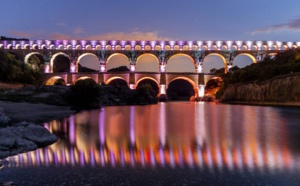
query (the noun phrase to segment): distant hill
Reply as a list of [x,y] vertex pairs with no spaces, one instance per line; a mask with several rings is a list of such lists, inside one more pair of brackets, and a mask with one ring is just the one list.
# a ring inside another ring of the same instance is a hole
[[29,39],[25,38],[13,38],[2,36],[0,36],[0,40],[8,40],[9,41],[13,40],[22,41],[29,41]]
[[96,70],[92,69],[82,66],[79,62],[78,64],[78,71],[81,72],[99,72]]
[[118,67],[107,70],[107,72],[126,72],[131,71],[125,66],[121,66],[119,67]]

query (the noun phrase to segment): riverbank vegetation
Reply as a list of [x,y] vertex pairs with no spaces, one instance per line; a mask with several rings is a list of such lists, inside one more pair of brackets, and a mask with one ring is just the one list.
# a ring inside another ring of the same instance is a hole
[[[2,82],[11,83],[32,84],[41,84],[43,80],[43,75],[42,68],[39,67],[41,66],[36,66],[36,68],[32,68],[31,64],[26,64],[20,60],[22,58],[21,57],[14,54],[12,54],[0,49],[0,81]],[[33,57],[32,62],[35,60]],[[38,60],[40,59],[35,59]]]
[[250,65],[240,69],[237,67],[232,68],[228,74],[224,74],[222,69],[218,70],[217,74],[221,76],[223,80],[223,84],[219,90],[216,95],[217,98],[221,98],[224,92],[229,85],[238,84],[247,84],[249,83],[260,84],[260,83],[273,78],[276,76],[289,74],[297,72],[300,72],[300,50],[285,50],[287,51],[280,52],[274,57],[269,56],[265,57],[262,61],[255,64]]

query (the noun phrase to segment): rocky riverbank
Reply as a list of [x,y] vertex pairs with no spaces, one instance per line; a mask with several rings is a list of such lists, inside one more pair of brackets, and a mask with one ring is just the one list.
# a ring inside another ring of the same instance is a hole
[[0,159],[20,153],[29,151],[52,144],[58,140],[56,136],[43,127],[42,124],[49,121],[66,117],[71,115],[74,111],[70,109],[70,108],[59,95],[60,95],[67,91],[63,88],[55,87],[50,88],[29,86],[27,87],[21,87],[2,83],[0,93],[0,116]]
[[293,73],[288,75],[278,76],[266,81],[256,83],[240,84],[236,84],[228,86],[221,98],[219,102],[228,103],[233,103],[252,104],[265,105],[300,106],[300,73]]
[[49,105],[40,103],[16,102],[0,101],[0,159],[20,153],[29,151],[52,144],[58,140],[57,137],[42,126],[41,125],[43,122],[52,121],[50,120],[66,117],[74,113],[69,107]]

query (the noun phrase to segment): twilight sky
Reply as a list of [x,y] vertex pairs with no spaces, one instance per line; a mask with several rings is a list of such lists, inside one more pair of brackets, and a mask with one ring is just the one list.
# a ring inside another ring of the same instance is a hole
[[0,35],[11,37],[23,37],[31,39],[91,39],[108,40],[112,39],[117,40],[268,40],[291,41],[300,41],[300,0],[294,0],[196,0],[88,0],[84,1],[66,0],[1,0],[0,5],[1,9],[0,14]]

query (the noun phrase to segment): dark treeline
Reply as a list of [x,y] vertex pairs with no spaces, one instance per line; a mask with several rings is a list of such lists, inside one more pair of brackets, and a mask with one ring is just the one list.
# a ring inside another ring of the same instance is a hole
[[32,64],[26,64],[22,61],[17,58],[14,54],[8,53],[5,51],[0,49],[0,81],[2,82],[13,83],[34,84],[41,84],[43,74],[40,68],[33,68]]
[[262,61],[255,64],[250,65],[240,69],[234,66],[229,73],[225,74],[219,74],[222,78],[224,83],[217,95],[217,98],[221,96],[226,88],[231,84],[244,83],[259,83],[272,78],[276,76],[289,74],[296,72],[300,72],[300,50],[288,50],[279,53],[272,59],[269,55]]
[[0,36],[0,40],[5,40],[12,41],[10,40],[23,41],[21,40],[25,41],[29,41],[29,39],[25,38],[13,38],[2,36]]

